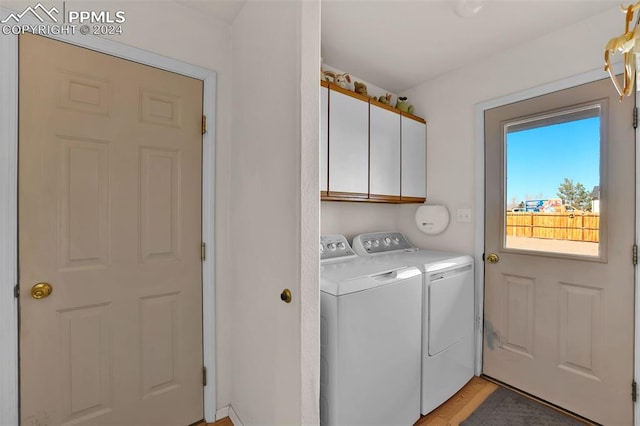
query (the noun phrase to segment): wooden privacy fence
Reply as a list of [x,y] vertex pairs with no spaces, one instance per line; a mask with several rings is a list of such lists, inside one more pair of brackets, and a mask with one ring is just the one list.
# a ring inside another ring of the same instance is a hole
[[506,217],[506,236],[528,237],[548,239],[594,242],[599,242],[599,227],[600,215],[597,213],[550,213],[528,212],[507,212]]

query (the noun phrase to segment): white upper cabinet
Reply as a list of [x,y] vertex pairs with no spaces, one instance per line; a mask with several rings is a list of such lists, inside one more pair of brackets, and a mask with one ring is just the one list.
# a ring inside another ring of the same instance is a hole
[[400,195],[401,161],[401,154],[400,113],[370,104],[370,159],[370,198],[394,198],[399,199]]
[[320,148],[320,191],[324,192],[328,191],[329,150],[329,137],[328,133],[329,111],[329,88],[321,86],[321,95],[320,93],[321,101],[321,109]]
[[422,118],[409,114],[329,83],[321,82],[320,177],[321,200],[340,200],[397,203],[420,203],[425,201],[426,187],[426,123]]
[[348,193],[367,197],[368,191],[369,172],[368,167],[368,144],[369,106],[368,102],[339,92],[331,89],[329,101],[329,192]]
[[413,198],[425,198],[426,194],[426,124],[402,115],[401,120],[402,159],[401,166],[401,196]]

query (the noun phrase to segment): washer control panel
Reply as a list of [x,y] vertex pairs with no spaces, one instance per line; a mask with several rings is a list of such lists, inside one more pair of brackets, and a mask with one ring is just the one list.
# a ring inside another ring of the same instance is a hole
[[417,250],[408,241],[402,233],[398,232],[379,232],[377,233],[361,234],[354,238],[353,243],[353,248],[356,253],[360,255],[369,255],[385,253],[397,251],[412,251]]
[[340,260],[357,257],[357,254],[353,251],[346,238],[342,235],[324,235],[320,237],[320,253],[321,261],[330,260]]

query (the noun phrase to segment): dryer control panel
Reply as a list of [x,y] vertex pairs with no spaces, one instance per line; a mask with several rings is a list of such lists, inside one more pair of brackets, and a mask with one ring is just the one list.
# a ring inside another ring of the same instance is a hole
[[360,255],[370,255],[401,251],[413,251],[418,250],[412,246],[403,234],[399,232],[379,232],[377,233],[362,234],[355,237],[353,241],[353,248],[356,253]]
[[357,254],[353,251],[346,238],[342,235],[324,235],[320,237],[320,253],[321,261],[336,260],[344,260],[357,257]]

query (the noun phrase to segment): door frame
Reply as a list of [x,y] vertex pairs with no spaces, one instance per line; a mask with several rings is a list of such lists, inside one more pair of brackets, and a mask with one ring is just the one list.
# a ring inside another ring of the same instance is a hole
[[[18,36],[2,34],[0,38],[0,103],[3,113],[0,117],[0,343],[0,421],[1,425],[19,425],[19,420],[19,324],[18,300],[14,294],[18,279],[17,201],[18,193],[17,181],[18,123]],[[203,307],[203,363],[207,367],[208,385],[204,387],[204,417],[209,423],[216,420],[215,300],[215,252],[214,217],[215,163],[216,71],[210,70],[110,40],[90,35],[75,37],[51,34],[50,38],[179,74],[203,80],[203,114],[207,116],[207,131],[203,136],[202,207],[202,240],[207,246],[207,257],[202,264]],[[21,19],[21,23],[38,25],[38,21],[25,16]],[[7,9],[0,7],[2,14],[11,13]]]
[[[476,320],[476,354],[475,375],[482,375],[482,367],[484,292],[484,263],[483,259],[485,231],[484,226],[485,210],[485,129],[484,114],[486,110],[588,83],[609,77],[599,68],[594,70],[515,93],[476,104],[475,109],[475,207],[475,237],[474,256],[475,260]],[[640,346],[640,292],[636,290],[634,305],[635,312],[634,327],[634,353],[633,380],[639,382],[640,362],[640,354],[638,350]],[[640,239],[640,172],[640,149],[636,149],[636,171],[635,175],[636,187],[636,227],[634,239],[636,245]],[[634,426],[640,426],[639,400],[633,403]],[[635,265],[634,270],[634,285],[636,289],[640,270],[640,265]],[[612,66],[616,74],[623,73],[623,63],[617,63]],[[637,148],[640,141],[640,132],[636,129],[635,136],[635,141]],[[634,102],[630,98],[624,102]]]

